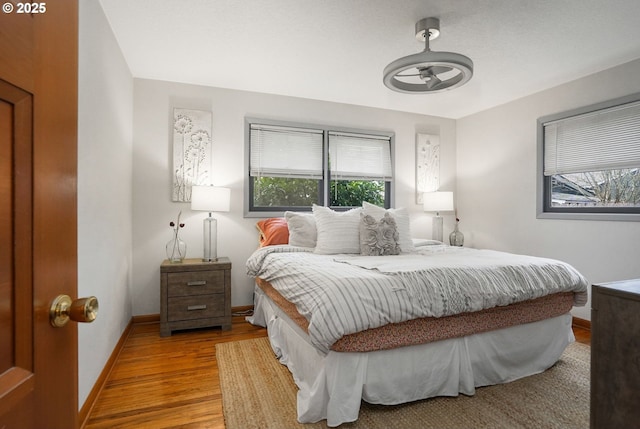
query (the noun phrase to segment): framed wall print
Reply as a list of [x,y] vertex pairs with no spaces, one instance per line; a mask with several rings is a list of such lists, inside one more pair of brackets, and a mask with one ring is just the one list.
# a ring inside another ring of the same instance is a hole
[[211,157],[212,113],[207,111],[174,108],[173,121],[173,148],[172,181],[172,201],[179,202],[191,202],[191,187],[195,185],[210,184],[210,178],[212,161]]
[[424,134],[417,134],[416,141],[416,204],[423,205],[423,193],[437,191],[439,187],[440,153],[440,139],[438,135]]

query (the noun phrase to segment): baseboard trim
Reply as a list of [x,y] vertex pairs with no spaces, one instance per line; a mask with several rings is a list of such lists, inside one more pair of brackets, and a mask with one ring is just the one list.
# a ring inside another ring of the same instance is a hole
[[143,315],[133,316],[132,319],[133,324],[141,324],[154,323],[158,323],[160,320],[160,314],[151,314],[147,315]]
[[584,319],[578,318],[574,316],[572,319],[572,325],[582,329],[591,330],[591,321]]
[[254,307],[253,305],[249,305],[245,306],[242,306],[232,307],[232,316],[236,316],[245,317],[250,315],[253,313]]
[[78,414],[78,420],[80,423],[80,429],[84,428],[87,423],[88,418],[95,404],[97,399],[103,388],[107,380],[130,333],[134,323],[134,319],[132,318],[123,332],[119,340],[94,385]]

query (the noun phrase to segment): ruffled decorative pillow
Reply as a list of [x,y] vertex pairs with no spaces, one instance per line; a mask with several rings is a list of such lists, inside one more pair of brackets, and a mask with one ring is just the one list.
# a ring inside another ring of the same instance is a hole
[[404,208],[390,209],[386,209],[363,201],[363,209],[365,214],[373,216],[376,220],[380,220],[385,213],[389,213],[395,219],[399,235],[399,244],[402,253],[414,253],[416,250],[412,241],[412,236],[410,226],[410,219],[408,211]]
[[375,256],[396,255],[400,254],[399,235],[395,219],[389,213],[385,213],[383,217],[378,221],[372,216],[361,213],[359,229],[360,231],[360,254],[366,256]]

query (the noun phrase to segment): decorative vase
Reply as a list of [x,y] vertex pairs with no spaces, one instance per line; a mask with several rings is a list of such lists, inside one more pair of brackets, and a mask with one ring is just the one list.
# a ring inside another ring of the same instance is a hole
[[172,239],[167,243],[166,248],[166,252],[168,260],[172,263],[182,263],[186,255],[186,243],[181,240],[176,233]]
[[454,230],[450,233],[449,237],[449,241],[451,246],[455,246],[462,247],[464,243],[464,235],[463,233],[459,231],[458,222],[460,221],[456,220],[456,225],[455,223]]

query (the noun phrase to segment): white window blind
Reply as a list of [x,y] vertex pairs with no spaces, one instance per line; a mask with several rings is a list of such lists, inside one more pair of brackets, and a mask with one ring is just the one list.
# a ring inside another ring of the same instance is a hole
[[329,154],[330,172],[332,179],[347,180],[383,180],[392,181],[391,146],[389,137],[369,135],[329,132]]
[[314,179],[321,179],[323,175],[323,130],[251,124],[250,129],[250,176],[288,177]]
[[640,102],[625,104],[554,121],[543,124],[544,130],[544,175],[548,176],[560,174],[588,172],[640,167]]

